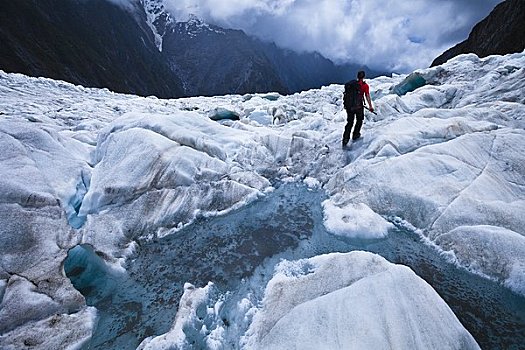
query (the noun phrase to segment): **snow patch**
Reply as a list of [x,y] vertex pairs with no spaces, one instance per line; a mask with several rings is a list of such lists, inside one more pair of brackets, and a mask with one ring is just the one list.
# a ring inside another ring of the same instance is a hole
[[341,207],[335,204],[330,200],[326,200],[322,203],[324,211],[324,224],[327,230],[334,234],[351,238],[382,238],[388,235],[388,230],[394,227],[394,226],[372,210],[366,204],[362,203],[349,204]]

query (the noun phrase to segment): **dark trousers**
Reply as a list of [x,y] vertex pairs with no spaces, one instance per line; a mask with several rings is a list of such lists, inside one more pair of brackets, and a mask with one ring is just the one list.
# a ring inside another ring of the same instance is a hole
[[347,123],[343,135],[343,143],[347,143],[350,138],[350,134],[355,120],[356,120],[355,127],[353,133],[353,139],[360,137],[360,131],[363,123],[364,117],[364,108],[360,108],[356,110],[347,110]]

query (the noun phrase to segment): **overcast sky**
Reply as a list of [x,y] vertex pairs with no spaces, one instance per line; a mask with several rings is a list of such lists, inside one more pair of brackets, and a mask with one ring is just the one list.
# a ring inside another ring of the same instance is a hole
[[194,14],[210,23],[229,28],[241,29],[250,34],[275,42],[281,46],[298,50],[317,51],[336,62],[348,61],[367,64],[371,68],[405,73],[418,68],[428,67],[434,58],[450,47],[467,38],[473,26],[490,13],[494,6],[503,0],[163,0],[177,19],[184,20],[190,14]]

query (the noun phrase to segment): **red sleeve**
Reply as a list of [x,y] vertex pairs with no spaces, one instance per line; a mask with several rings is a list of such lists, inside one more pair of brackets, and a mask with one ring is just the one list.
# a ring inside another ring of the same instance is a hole
[[363,92],[366,94],[369,94],[369,85],[366,83],[364,83],[362,87],[363,88]]

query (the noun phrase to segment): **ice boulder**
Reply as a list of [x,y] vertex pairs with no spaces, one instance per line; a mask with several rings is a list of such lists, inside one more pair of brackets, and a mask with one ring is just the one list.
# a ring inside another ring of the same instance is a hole
[[358,251],[344,254],[334,253],[296,261],[283,261],[276,267],[274,276],[267,285],[261,307],[256,314],[243,340],[243,347],[247,349],[440,349],[480,349],[475,340],[461,324],[448,306],[430,286],[407,267],[390,263],[380,256]]
[[220,107],[218,107],[208,112],[208,116],[211,120],[218,121],[227,119],[232,120],[239,120],[240,118],[239,113]]
[[266,93],[268,94],[261,95],[261,97],[270,101],[274,101],[278,100],[281,96],[279,93]]

